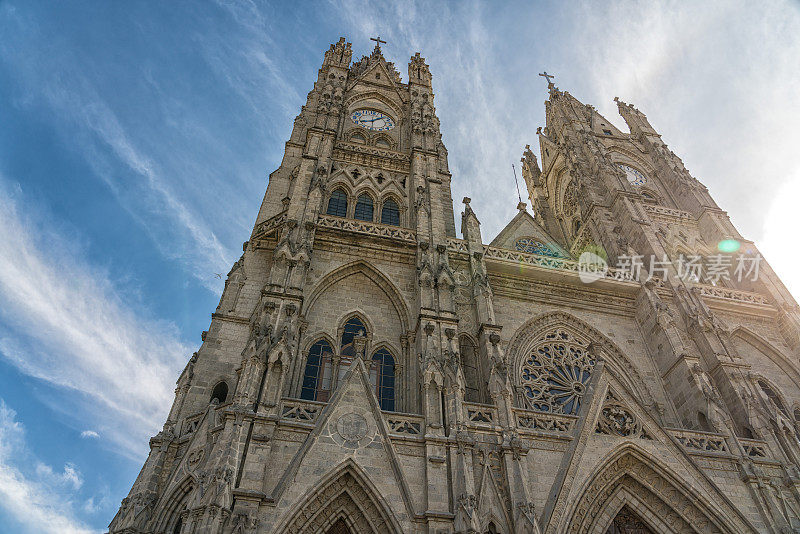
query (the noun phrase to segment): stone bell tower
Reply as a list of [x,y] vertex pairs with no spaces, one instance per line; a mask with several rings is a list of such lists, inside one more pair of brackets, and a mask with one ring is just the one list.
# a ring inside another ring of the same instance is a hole
[[[326,51],[317,79],[294,125],[280,167],[271,174],[253,231],[227,278],[223,295],[201,344],[179,379],[175,401],[162,431],[151,440],[151,454],[110,527],[110,532],[267,532],[303,530],[285,508],[297,505],[297,491],[312,491],[322,470],[337,468],[334,484],[364,484],[363,495],[350,494],[352,509],[346,522],[355,533],[360,519],[374,526],[387,521],[397,533],[427,521],[421,510],[431,510],[431,522],[450,514],[446,477],[430,477],[430,493],[412,494],[389,435],[433,435],[445,440],[447,413],[455,408],[443,403],[446,382],[458,379],[442,367],[457,347],[453,273],[448,264],[447,239],[456,237],[447,156],[435,111],[431,71],[419,52],[409,59],[407,83],[383,54],[379,37],[371,53],[352,63],[352,46],[342,38]],[[386,517],[383,501],[399,491],[395,504],[401,507]],[[315,444],[336,446],[336,453],[307,450]],[[374,447],[377,460],[353,463],[353,456],[369,455]],[[366,480],[371,469],[379,467],[381,476],[369,485]],[[386,420],[381,411],[411,414]],[[433,445],[428,454],[436,456],[444,453]]]

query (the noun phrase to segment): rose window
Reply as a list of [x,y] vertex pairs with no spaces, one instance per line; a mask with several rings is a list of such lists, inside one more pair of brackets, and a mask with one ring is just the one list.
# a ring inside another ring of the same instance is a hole
[[534,347],[523,362],[520,370],[521,390],[527,404],[534,410],[564,414],[577,414],[584,396],[591,373],[596,361],[588,352],[586,344],[563,331],[558,331],[544,336]]

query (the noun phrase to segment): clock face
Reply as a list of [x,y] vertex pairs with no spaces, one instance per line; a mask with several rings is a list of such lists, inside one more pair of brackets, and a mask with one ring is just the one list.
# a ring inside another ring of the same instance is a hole
[[619,164],[619,167],[625,172],[627,180],[633,185],[638,186],[644,185],[647,181],[647,177],[642,173],[638,170],[629,166],[623,164]]
[[394,128],[394,122],[389,116],[377,111],[366,109],[353,111],[351,118],[354,123],[369,130],[378,131],[387,131]]

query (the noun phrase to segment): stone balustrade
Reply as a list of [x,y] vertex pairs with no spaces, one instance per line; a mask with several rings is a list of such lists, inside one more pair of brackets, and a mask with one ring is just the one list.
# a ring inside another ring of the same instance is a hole
[[416,243],[416,233],[412,230],[392,225],[388,225],[326,215],[318,215],[317,225],[322,228],[337,229],[367,235],[393,239],[412,243]]
[[547,433],[562,434],[571,433],[578,418],[576,416],[557,414],[528,410],[520,408],[514,408],[515,423],[519,430],[528,430]]
[[695,283],[694,287],[699,288],[700,292],[703,297],[707,297],[745,303],[765,305],[771,304],[766,297],[760,294],[741,290]]
[[382,412],[390,434],[405,436],[422,436],[424,433],[424,417],[420,415],[408,414],[393,412]]
[[729,453],[729,449],[724,436],[719,434],[698,431],[679,429],[669,429],[673,436],[690,452],[719,453]]
[[281,403],[280,410],[280,416],[282,421],[297,423],[314,423],[326,405],[326,403],[304,400],[284,398]]

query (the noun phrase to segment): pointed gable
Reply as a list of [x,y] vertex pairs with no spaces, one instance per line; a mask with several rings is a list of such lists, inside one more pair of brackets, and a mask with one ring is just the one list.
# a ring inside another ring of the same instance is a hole
[[523,207],[519,212],[494,239],[489,246],[534,253],[569,258],[569,253],[562,248]]
[[378,46],[373,51],[370,56],[364,56],[350,67],[350,80],[353,85],[360,82],[365,82],[386,88],[393,89],[397,89],[402,83],[399,73],[392,62],[387,62]]
[[[701,469],[696,459],[690,455],[679,437],[672,435],[660,425],[651,412],[638,403],[631,391],[609,373],[601,372],[582,410],[586,410],[570,454],[563,458],[558,479],[544,513],[546,522],[560,531],[590,531],[604,528],[603,522],[609,520],[609,512],[619,510],[620,495],[636,510],[655,509],[656,517],[669,518],[672,530],[680,532],[690,531],[690,525],[700,532],[749,532],[754,530],[745,517],[732,504],[723,491]],[[657,532],[670,531],[656,520],[651,526]],[[724,436],[718,435],[719,440],[724,444]]]
[[391,507],[399,520],[403,521],[413,517],[413,506],[410,491],[402,472],[399,461],[374,393],[363,360],[357,359],[345,376],[330,401],[321,414],[315,426],[291,461],[283,477],[274,490],[273,496],[279,508],[285,511],[300,505],[304,496],[314,485],[321,475],[332,470],[331,466],[350,461],[364,472],[364,476],[368,479],[371,472],[395,478],[391,491],[384,494],[388,502],[398,504]]

